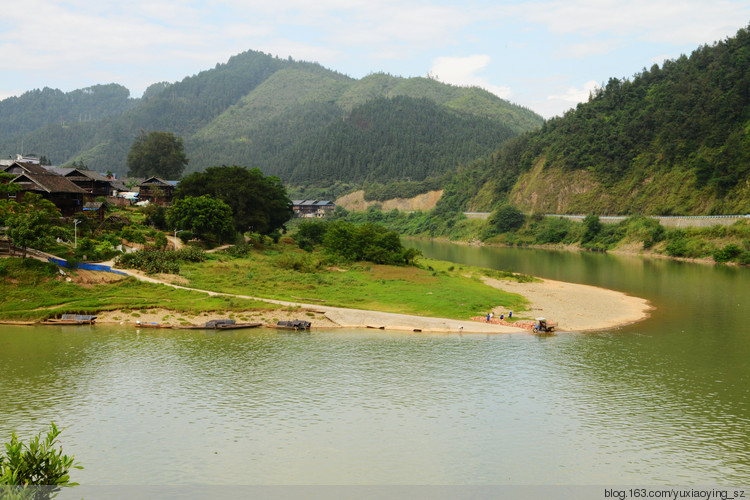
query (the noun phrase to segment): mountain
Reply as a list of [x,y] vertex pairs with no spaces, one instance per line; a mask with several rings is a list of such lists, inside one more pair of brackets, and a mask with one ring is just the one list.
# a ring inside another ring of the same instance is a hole
[[[143,130],[169,131],[183,138],[189,162],[187,173],[215,165],[232,164],[260,168],[267,175],[279,175],[285,182],[323,186],[330,183],[402,180],[417,181],[434,177],[491,152],[509,138],[542,125],[542,118],[529,110],[503,100],[481,89],[453,87],[427,78],[402,78],[377,73],[357,80],[312,63],[277,58],[259,52],[249,51],[230,58],[227,62],[176,83],[155,83],[138,99],[132,99],[125,88],[112,84],[67,94],[47,89],[0,101],[0,155],[6,156],[25,151],[47,156],[56,165],[80,160],[89,168],[126,174],[126,156],[135,137]],[[98,96],[97,106],[82,99],[92,93]],[[110,107],[106,107],[105,90],[110,90]]]
[[[446,195],[453,193],[453,204],[486,210],[508,201],[528,212],[565,213],[693,215],[710,214],[744,214],[750,212],[750,30],[742,29],[732,38],[698,48],[692,54],[645,69],[630,80],[611,79],[586,102],[561,117],[547,121],[539,130],[527,133],[509,141],[493,155],[465,169],[452,182],[454,188],[446,188]],[[476,188],[463,194],[457,187],[465,185],[467,177]]]

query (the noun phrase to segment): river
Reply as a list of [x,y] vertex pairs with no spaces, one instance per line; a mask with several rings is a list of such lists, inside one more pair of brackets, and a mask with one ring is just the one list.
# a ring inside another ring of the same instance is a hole
[[363,330],[320,330],[304,333],[259,329],[224,332],[141,330],[126,326],[60,327],[0,327],[0,438],[15,428],[24,439],[54,421],[63,428],[62,444],[84,467],[71,478],[82,484],[543,484],[750,485],[750,329],[747,324],[750,284],[750,269],[598,254],[470,247],[430,242],[409,242],[431,257],[606,287],[649,299],[656,308],[649,320],[608,331],[537,337],[529,334],[479,335],[397,333]]

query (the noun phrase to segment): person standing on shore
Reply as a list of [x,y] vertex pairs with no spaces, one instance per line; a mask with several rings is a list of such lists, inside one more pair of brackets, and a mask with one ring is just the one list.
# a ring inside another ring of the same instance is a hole
[[490,320],[490,313],[487,313],[486,320],[489,324]]

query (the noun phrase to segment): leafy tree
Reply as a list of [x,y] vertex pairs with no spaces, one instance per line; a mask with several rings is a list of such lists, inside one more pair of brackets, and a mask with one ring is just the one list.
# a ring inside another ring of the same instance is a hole
[[33,193],[25,193],[24,201],[20,203],[8,200],[0,201],[0,218],[7,227],[7,234],[15,245],[23,248],[23,257],[25,260],[27,247],[43,246],[50,237],[50,230],[53,220],[60,217],[60,212],[54,204],[40,195]]
[[213,198],[207,195],[196,197],[189,196],[175,201],[168,212],[168,221],[171,227],[179,229],[187,229],[202,239],[212,242],[218,242],[231,241],[235,234],[232,224],[232,209],[221,200]]
[[251,231],[263,234],[269,234],[282,227],[294,214],[285,188],[276,176],[266,176],[257,168],[248,169],[244,167],[224,165],[220,167],[210,167],[206,171],[190,174],[179,183],[174,195],[175,199],[193,196],[209,195],[226,203],[232,209],[234,227],[241,232]]
[[515,230],[520,229],[525,222],[525,215],[519,209],[514,206],[506,204],[500,207],[491,214],[489,221],[490,225],[499,233],[504,233]]
[[584,231],[581,240],[583,244],[590,242],[599,235],[602,229],[602,224],[600,221],[599,217],[593,214],[589,214],[583,219]]
[[156,131],[148,132],[142,131],[133,143],[127,157],[128,176],[143,177],[157,176],[167,179],[179,179],[189,161],[184,152],[184,147],[182,138],[168,132],[160,132]]
[[45,244],[49,235],[50,220],[43,211],[32,211],[31,212],[14,214],[6,218],[7,233],[14,245],[21,247],[23,250],[23,257],[25,260],[27,253],[27,248],[41,246]]
[[30,440],[28,444],[18,440],[16,433],[12,433],[10,442],[5,443],[5,455],[0,455],[0,487],[9,485],[20,486],[50,485],[55,487],[64,486],[72,486],[78,484],[70,482],[69,469],[83,469],[75,461],[75,457],[64,455],[61,447],[58,451],[54,449],[61,431],[56,428],[55,423],[51,423],[46,438],[42,439],[40,434]]
[[389,231],[383,225],[368,223],[358,225],[345,221],[328,222],[328,227],[323,238],[324,249],[329,253],[350,261],[368,261],[377,264],[391,264],[389,265],[412,263],[418,254],[414,249],[404,249],[401,243],[399,234],[394,231]]

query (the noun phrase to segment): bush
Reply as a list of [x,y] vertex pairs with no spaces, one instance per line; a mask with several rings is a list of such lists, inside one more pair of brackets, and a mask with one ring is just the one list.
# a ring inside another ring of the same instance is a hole
[[120,236],[127,241],[135,243],[145,244],[146,240],[145,235],[136,228],[132,226],[124,226],[120,232]]
[[168,244],[168,241],[164,233],[158,231],[154,237],[154,244],[157,248],[162,249],[166,248]]
[[492,213],[489,219],[490,225],[494,228],[497,233],[503,233],[516,230],[521,228],[525,222],[525,215],[517,208],[511,205],[503,205]]
[[323,265],[321,260],[309,254],[305,254],[286,252],[275,258],[273,262],[275,266],[283,269],[292,270],[305,273],[311,273],[320,269]]
[[[55,423],[51,423],[45,439],[41,439],[42,433],[31,439],[28,444],[19,441],[15,432],[12,433],[10,442],[5,444],[6,455],[0,455],[0,486],[13,485],[26,486],[35,485],[70,486],[78,484],[70,482],[69,473],[71,468],[80,469],[84,468],[75,462],[74,456],[63,455],[61,447],[58,451],[54,449],[61,431],[56,428]],[[19,497],[27,497],[21,493]],[[28,497],[35,498],[33,495]]]
[[741,255],[743,251],[738,245],[734,244],[728,244],[722,248],[714,251],[713,256],[714,261],[718,263],[722,263],[727,262],[736,258]]
[[180,232],[178,232],[178,236],[181,241],[185,244],[186,244],[195,237],[193,232],[188,230],[184,230]]
[[132,268],[141,270],[150,274],[160,273],[179,274],[179,262],[200,262],[204,261],[206,257],[205,252],[197,248],[191,247],[186,247],[179,250],[170,250],[164,251],[153,249],[146,249],[122,255],[117,260],[117,265],[126,268]]

